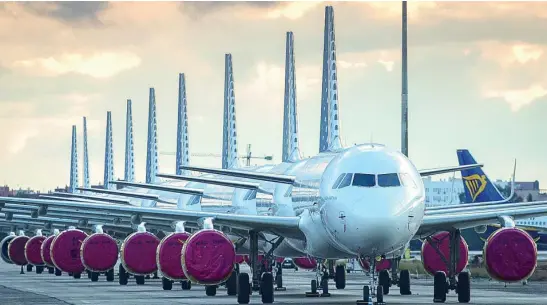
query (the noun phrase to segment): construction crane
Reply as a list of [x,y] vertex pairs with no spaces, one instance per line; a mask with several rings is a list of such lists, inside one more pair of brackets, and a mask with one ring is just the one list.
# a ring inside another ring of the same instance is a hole
[[[247,151],[246,155],[242,155],[237,158],[244,159],[245,159],[246,166],[250,166],[251,164],[251,159],[260,159],[270,161],[274,160],[273,159],[273,155],[259,156],[252,156],[251,149],[251,144],[247,144]],[[192,155],[190,156],[203,157],[222,157],[222,155],[220,154],[206,153],[194,153],[189,155]],[[161,152],[158,154],[163,155],[176,155],[176,153],[174,152]]]

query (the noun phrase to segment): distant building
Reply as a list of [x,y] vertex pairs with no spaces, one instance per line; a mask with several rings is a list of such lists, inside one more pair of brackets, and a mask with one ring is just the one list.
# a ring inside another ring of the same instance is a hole
[[462,179],[454,178],[445,179],[437,180],[433,180],[430,176],[423,179],[425,190],[425,202],[426,206],[452,205],[461,203],[460,198],[460,194],[464,192],[463,184]]

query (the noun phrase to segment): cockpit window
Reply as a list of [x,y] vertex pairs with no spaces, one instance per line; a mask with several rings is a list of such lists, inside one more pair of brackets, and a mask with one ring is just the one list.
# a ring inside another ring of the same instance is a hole
[[403,185],[403,186],[407,187],[416,188],[417,186],[413,179],[412,178],[408,173],[401,173],[400,175],[401,181]]
[[347,174],[343,179],[338,187],[340,189],[349,186],[351,184],[353,176],[353,174]]
[[332,189],[336,189],[346,174],[344,173],[342,174],[337,178],[332,187]]
[[355,173],[352,185],[354,186],[365,187],[374,187],[376,184],[375,174],[363,174]]
[[379,174],[378,177],[378,185],[381,187],[395,187],[400,186],[400,181],[398,175],[399,174],[393,173],[389,174]]

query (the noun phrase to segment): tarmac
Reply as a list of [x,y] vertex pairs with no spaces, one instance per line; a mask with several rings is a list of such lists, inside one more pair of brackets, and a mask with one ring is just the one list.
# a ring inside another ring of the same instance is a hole
[[[206,297],[203,286],[193,285],[191,290],[182,290],[179,284],[175,283],[171,291],[162,290],[160,279],[147,279],[145,285],[137,286],[132,278],[127,286],[120,286],[116,280],[108,283],[103,275],[98,282],[91,282],[84,273],[80,279],[74,279],[65,273],[61,276],[55,276],[46,272],[37,275],[34,270],[21,275],[17,266],[0,263],[0,303],[4,305],[95,304],[206,304],[227,305],[238,304],[235,296],[228,296],[224,288],[220,286],[215,297]],[[332,282],[329,291],[332,297],[305,297],[305,292],[309,290],[310,282],[314,277],[314,272],[284,270],[284,285],[288,290],[275,293],[275,304],[353,304],[362,297],[362,285],[370,279],[362,272],[348,273],[346,289],[337,291]],[[506,285],[493,281],[475,279],[472,283],[472,298],[470,304],[504,304],[517,305],[544,304],[547,293],[547,284],[540,282],[530,282],[525,286],[519,283]],[[400,296],[397,287],[392,287],[389,295],[383,297],[386,304],[396,305],[401,304],[432,304],[433,286],[432,278],[412,279],[412,296]],[[447,304],[457,304],[457,298],[453,291],[447,297]],[[259,293],[253,293],[250,304],[261,304]]]

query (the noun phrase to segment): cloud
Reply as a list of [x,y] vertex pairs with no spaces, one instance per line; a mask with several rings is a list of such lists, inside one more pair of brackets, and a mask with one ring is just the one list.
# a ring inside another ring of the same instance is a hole
[[278,18],[297,19],[303,16],[309,11],[316,8],[322,2],[309,2],[294,2],[286,3],[277,7],[272,9],[270,8],[267,13],[267,18],[277,19]]
[[76,73],[89,76],[96,78],[109,78],[123,71],[137,67],[141,63],[141,59],[136,55],[129,52],[101,52],[87,57],[81,54],[65,54],[55,57],[26,59],[17,61],[13,63],[13,68],[21,68],[25,69],[27,73],[48,76],[56,76],[68,73]]
[[486,92],[484,97],[491,98],[501,98],[510,105],[512,111],[518,111],[523,107],[547,95],[547,89],[540,84],[534,84],[525,89],[517,90],[506,90]]
[[96,1],[89,2],[81,1],[62,1],[60,2],[24,2],[20,4],[27,10],[37,15],[55,19],[72,24],[76,24],[84,22],[91,22],[95,24],[100,24],[98,17],[100,13],[108,8],[109,4],[108,2]]

